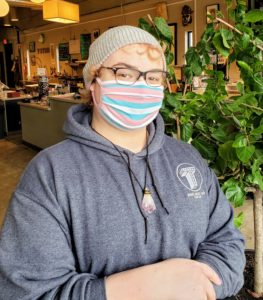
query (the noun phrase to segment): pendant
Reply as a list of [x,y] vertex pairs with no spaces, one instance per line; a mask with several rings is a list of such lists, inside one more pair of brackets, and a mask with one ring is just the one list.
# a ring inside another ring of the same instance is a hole
[[150,214],[156,210],[156,207],[150,191],[148,188],[145,188],[144,191],[144,193],[142,201],[142,208],[145,212]]

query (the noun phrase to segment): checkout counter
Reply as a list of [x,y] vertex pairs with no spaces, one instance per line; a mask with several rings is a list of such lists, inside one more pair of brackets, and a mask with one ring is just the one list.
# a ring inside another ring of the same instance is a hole
[[74,93],[67,93],[69,94],[64,94],[52,96],[47,97],[49,103],[44,104],[43,102],[37,103],[25,103],[21,102],[19,103],[20,107],[22,128],[22,140],[27,143],[41,149],[48,147],[63,140],[65,137],[65,135],[62,128],[67,116],[67,112],[70,106],[81,103],[86,102],[86,99],[74,99]]

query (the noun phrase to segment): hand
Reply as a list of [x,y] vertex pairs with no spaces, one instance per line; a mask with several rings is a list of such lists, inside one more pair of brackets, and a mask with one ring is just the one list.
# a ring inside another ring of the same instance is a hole
[[106,291],[108,300],[215,300],[216,298],[215,292],[212,283],[220,285],[221,281],[215,271],[206,264],[192,260],[186,259],[170,259],[158,263],[134,269],[109,276],[106,281]]
[[219,285],[221,284],[221,280],[214,270],[209,266],[203,263],[192,260],[186,259],[172,259],[160,263],[158,275],[156,271],[154,280],[156,280],[156,288],[160,294],[165,290],[165,294],[159,298],[153,299],[155,300],[159,299],[184,300],[215,300],[216,298],[215,292],[212,283]]

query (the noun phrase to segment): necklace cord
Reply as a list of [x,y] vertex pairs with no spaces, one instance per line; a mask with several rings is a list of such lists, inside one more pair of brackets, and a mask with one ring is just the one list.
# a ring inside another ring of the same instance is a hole
[[168,210],[164,204],[162,198],[158,189],[155,183],[155,181],[152,169],[150,164],[148,160],[147,161],[147,166],[149,169],[150,175],[152,179],[153,184],[158,197],[161,204],[161,205],[168,215],[169,215],[169,211]]
[[[129,172],[131,183],[135,197],[137,204],[137,205],[142,216],[144,220],[145,230],[145,240],[144,242],[146,245],[147,241],[148,233],[147,218],[144,214],[142,210],[138,196],[135,188],[133,178],[131,172],[132,172],[131,168],[127,168],[129,169]],[[128,155],[127,156],[128,160],[128,164],[130,165],[130,159]],[[136,178],[135,176],[134,178]]]
[[145,175],[144,187],[143,188],[141,184],[135,175],[132,169],[131,168],[130,159],[129,155],[125,153],[127,156],[127,162],[124,156],[115,144],[108,139],[104,136],[99,133],[92,127],[91,127],[95,132],[107,140],[115,149],[119,154],[128,167],[130,179],[131,181],[132,187],[137,204],[140,212],[144,220],[145,228],[145,244],[147,243],[148,233],[147,217],[145,215],[142,210],[138,195],[137,194],[134,183],[134,178],[136,181],[141,189],[143,194],[144,194],[146,190],[147,180],[147,171],[148,169],[157,195],[159,199],[161,205],[168,215],[169,215],[169,211],[168,210],[165,206],[162,200],[161,196],[157,187],[155,183],[155,179],[154,178],[152,169],[149,162],[149,147],[148,142],[147,140],[146,147],[146,155],[145,160],[146,164]]

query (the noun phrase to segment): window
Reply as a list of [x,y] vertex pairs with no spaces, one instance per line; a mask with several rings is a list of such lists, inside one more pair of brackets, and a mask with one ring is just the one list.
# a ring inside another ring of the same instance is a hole
[[193,33],[192,31],[189,31],[185,32],[185,54],[189,48],[193,46]]

